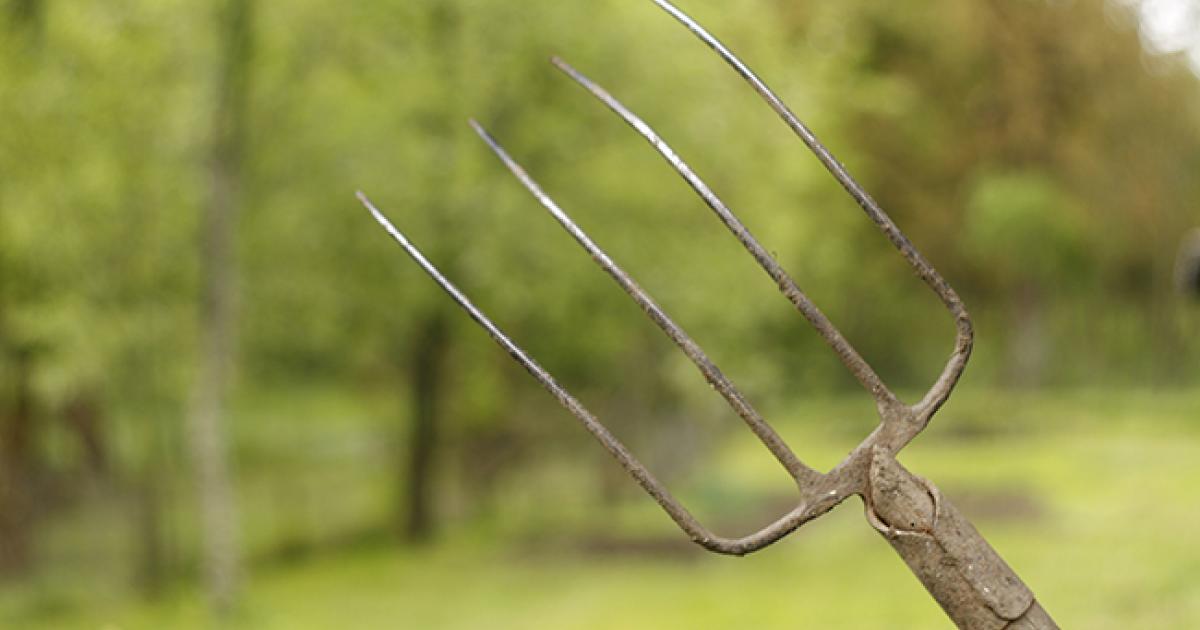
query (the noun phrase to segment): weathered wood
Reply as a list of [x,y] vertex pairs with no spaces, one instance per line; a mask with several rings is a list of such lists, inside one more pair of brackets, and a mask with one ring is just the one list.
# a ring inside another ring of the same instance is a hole
[[1048,630],[1058,627],[1036,601],[1032,592],[960,512],[928,481],[909,472],[883,449],[877,449],[871,465],[869,490],[865,496],[867,518],[871,525],[884,536],[958,627],[974,630],[1021,628],[1032,630]]

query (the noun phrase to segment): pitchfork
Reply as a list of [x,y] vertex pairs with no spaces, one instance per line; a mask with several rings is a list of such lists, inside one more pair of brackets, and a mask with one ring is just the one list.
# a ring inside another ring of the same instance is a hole
[[503,332],[457,288],[360,192],[358,198],[407,253],[503,348],[568,409],[693,541],[712,552],[741,556],[770,545],[854,495],[862,496],[868,523],[887,539],[959,628],[1056,628],[1030,590],[932,483],[905,470],[894,456],[923,430],[954,389],[970,356],[974,337],[971,319],[958,295],[813,133],[753,71],[698,23],[666,0],[652,0],[713,50],[763,98],[852,197],[953,315],[956,327],[955,348],[943,371],[924,397],[916,404],[904,404],[730,209],[651,127],[602,88],[557,57],[551,62],[613,111],[652,145],[706,203],[875,400],[881,421],[877,428],[836,467],[824,474],[803,463],[710,359],[700,346],[558,206],[492,136],[473,120],[469,123],[518,180],[686,355],[796,481],[801,496],[795,508],[761,530],[741,538],[727,538],[714,534],[697,521],[597,418]]

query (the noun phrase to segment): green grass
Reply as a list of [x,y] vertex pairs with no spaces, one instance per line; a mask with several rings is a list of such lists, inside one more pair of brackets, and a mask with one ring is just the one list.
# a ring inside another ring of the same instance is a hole
[[[377,543],[327,551],[298,561],[253,567],[243,608],[229,626],[251,628],[882,628],[950,627],[948,622],[889,547],[864,523],[859,502],[851,501],[777,545],[747,558],[725,558],[667,543],[654,546],[661,554],[601,553],[582,544],[587,517],[614,522],[622,535],[677,541],[664,517],[644,498],[605,511],[592,507],[582,517],[537,493],[488,524],[464,526],[446,533],[437,545],[418,551]],[[1096,392],[1012,397],[971,391],[955,400],[901,458],[909,468],[935,481],[1030,585],[1061,626],[1091,629],[1200,627],[1200,514],[1195,489],[1200,486],[1200,397],[1196,393]],[[87,592],[54,590],[42,582],[0,589],[0,626],[27,628],[201,628],[215,625],[196,590],[186,586],[150,604],[114,587]],[[681,493],[703,518],[744,528],[761,521],[727,514],[737,495],[769,498],[778,474],[758,446],[739,439]],[[787,438],[824,463],[851,447],[864,423],[809,422],[857,412],[857,403],[833,399],[807,406],[782,423]],[[539,506],[547,513],[531,519],[526,512]],[[550,535],[570,523],[572,533]]]

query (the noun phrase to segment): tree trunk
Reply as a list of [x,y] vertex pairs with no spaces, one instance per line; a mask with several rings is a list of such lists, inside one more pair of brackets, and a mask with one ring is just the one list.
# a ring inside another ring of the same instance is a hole
[[1051,341],[1046,333],[1046,320],[1042,291],[1032,282],[1025,282],[1014,292],[1012,305],[1010,309],[1012,326],[1009,343],[1009,353],[1007,381],[1017,387],[1030,388],[1043,384],[1045,370],[1052,348],[1048,347]]
[[[19,575],[27,571],[32,563],[34,494],[32,486],[34,473],[33,448],[34,440],[33,395],[30,382],[33,363],[33,351],[6,337],[4,329],[0,329],[0,576]],[[16,0],[8,5],[5,27],[9,27],[13,36],[22,36],[31,47],[37,44],[40,38],[43,8],[41,0]],[[5,305],[4,299],[13,284],[22,278],[0,276],[0,327],[4,324]]]
[[0,575],[20,575],[28,570],[32,562],[33,524],[33,433],[34,429],[33,400],[30,378],[32,367],[32,352],[19,349],[11,354],[15,376],[11,389],[12,407],[0,408]]
[[97,478],[104,477],[109,471],[103,416],[101,405],[92,393],[83,393],[75,396],[68,404],[64,413],[65,419],[75,434],[83,453],[83,472]]
[[228,0],[220,16],[221,58],[216,87],[212,153],[210,157],[208,198],[203,214],[201,326],[200,364],[190,413],[189,443],[193,460],[203,533],[203,562],[206,587],[211,604],[218,613],[227,613],[237,601],[240,568],[233,484],[227,460],[228,446],[224,425],[230,374],[234,359],[236,315],[234,301],[236,291],[235,228],[241,199],[243,154],[245,142],[249,60],[252,38],[252,0]]
[[402,485],[405,489],[402,537],[408,542],[419,543],[427,541],[434,535],[435,507],[434,503],[440,407],[443,381],[443,361],[449,345],[447,314],[439,310],[432,314],[421,328],[412,357],[410,370],[412,405],[411,429],[407,443],[408,457]]
[[[411,352],[407,368],[411,406],[407,439],[402,442],[407,451],[400,477],[399,529],[402,540],[409,543],[427,542],[434,534],[436,527],[436,488],[444,375],[442,371],[443,359],[451,344],[450,313],[440,306],[428,312],[409,345]],[[445,192],[438,201],[440,207],[433,212],[434,232],[440,237],[432,244],[431,253],[452,275],[459,248],[451,234],[461,234],[453,221],[461,207],[456,186],[459,169],[458,143],[464,118],[458,108],[462,89],[457,52],[463,33],[461,1],[453,0],[430,3],[429,44],[443,51],[439,58],[440,74],[439,98],[431,102],[426,129],[434,141],[431,147],[431,161],[448,166],[430,173],[429,189]]]
[[144,596],[150,599],[158,597],[162,592],[167,572],[163,528],[161,520],[162,508],[158,482],[150,477],[136,482],[133,488],[133,498],[132,514],[135,520],[131,529],[135,536],[134,547],[137,551],[136,582],[139,589]]

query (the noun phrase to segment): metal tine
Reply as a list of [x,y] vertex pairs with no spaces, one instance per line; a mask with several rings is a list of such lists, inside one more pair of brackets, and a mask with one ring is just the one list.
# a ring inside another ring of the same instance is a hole
[[728,207],[666,142],[645,122],[605,90],[558,57],[553,57],[552,63],[606,105],[649,142],[670,164],[705,202],[759,264],[776,283],[783,294],[809,322],[839,357],[844,365],[871,394],[881,406],[893,406],[899,402],[870,366],[821,310],[798,286],[792,278]]
[[711,551],[731,555],[743,555],[763,548],[779,540],[806,522],[821,515],[846,497],[846,493],[834,489],[824,496],[825,486],[810,488],[807,494],[816,498],[804,501],[790,512],[757,532],[741,538],[731,539],[715,535],[698,522],[650,472],[629,452],[627,448],[576,399],[543,368],[504,333],[426,258],[374,205],[361,191],[355,195],[385,230],[428,275],[499,345],[581,422],[584,426],[693,541]]
[[569,411],[582,423],[585,427],[619,462],[625,469],[663,508],[680,527],[694,538],[714,538],[674,498],[666,488],[628,451],[626,447],[550,374],[525,352],[502,331],[426,258],[373,204],[361,191],[355,195],[377,221],[421,268],[478,324],[487,331],[490,337],[527,371]]
[[740,76],[749,84],[804,143],[887,237],[919,276],[938,296],[954,318],[956,326],[955,349],[942,373],[923,399],[913,407],[924,425],[947,399],[960,378],[971,353],[973,342],[973,325],[962,301],[954,290],[915,247],[879,205],[774,91],[769,88],[746,64],[697,22],[667,0],[651,0],[678,21],[716,53]]
[[778,434],[749,403],[737,388],[711,360],[700,346],[654,301],[652,297],[572,220],[569,216],[477,121],[471,119],[470,124],[476,132],[520,182],[555,219],[589,254],[592,258],[642,309],[655,324],[676,344],[701,372],[707,382],[720,394],[799,484],[814,481],[819,474],[799,460]]

